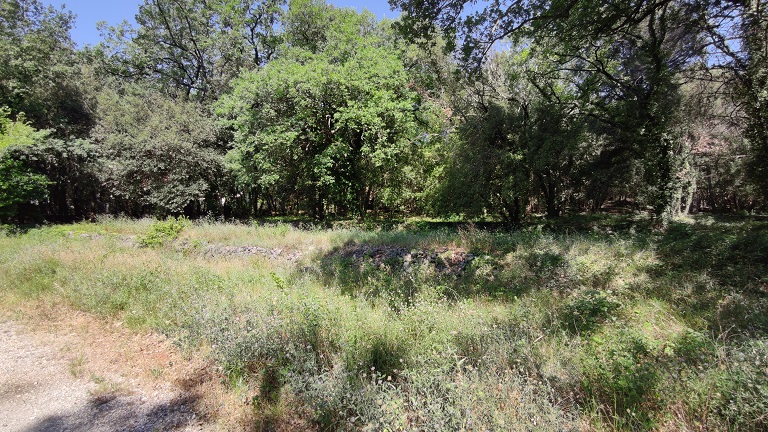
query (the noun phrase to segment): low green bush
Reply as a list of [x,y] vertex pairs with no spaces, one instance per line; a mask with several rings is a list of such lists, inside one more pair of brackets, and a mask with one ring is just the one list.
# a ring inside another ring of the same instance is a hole
[[587,290],[577,296],[565,306],[562,315],[562,320],[565,327],[572,332],[589,332],[593,330],[600,324],[606,321],[611,315],[615,311],[620,307],[619,303],[610,299],[609,294],[601,291],[591,290]]
[[621,428],[646,429],[653,427],[653,412],[657,397],[656,393],[661,371],[650,345],[642,336],[633,330],[623,329],[600,336],[593,336],[583,353],[580,364],[582,379],[582,388],[589,402],[596,404],[600,411],[610,419],[613,424]]
[[192,224],[187,218],[183,217],[168,217],[165,221],[158,220],[153,222],[146,234],[138,238],[138,244],[143,247],[159,247],[164,245],[177,239],[182,232]]

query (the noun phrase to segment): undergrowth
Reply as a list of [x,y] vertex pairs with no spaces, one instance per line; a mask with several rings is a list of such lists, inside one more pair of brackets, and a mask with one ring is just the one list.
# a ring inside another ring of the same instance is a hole
[[[143,329],[165,332],[187,349],[205,349],[223,372],[233,392],[240,392],[262,419],[289,425],[291,417],[307,418],[320,430],[765,430],[768,394],[768,223],[746,219],[723,222],[704,217],[672,224],[666,232],[653,231],[628,217],[534,225],[514,231],[486,231],[467,226],[457,228],[401,225],[383,229],[340,224],[331,228],[276,223],[241,225],[181,220],[149,221],[104,220],[97,223],[43,228],[0,236],[0,300],[9,310],[19,303],[51,299]],[[215,256],[163,247],[174,239],[232,245],[252,245],[303,252],[298,261],[258,255]]]
[[157,220],[151,224],[146,234],[138,237],[138,244],[143,247],[157,247],[162,246],[178,238],[182,231],[190,226],[190,221],[184,217],[169,217],[164,220]]

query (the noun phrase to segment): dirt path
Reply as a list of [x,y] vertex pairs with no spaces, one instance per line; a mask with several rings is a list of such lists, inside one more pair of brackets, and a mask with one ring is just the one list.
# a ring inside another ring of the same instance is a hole
[[203,394],[216,395],[214,380],[202,378],[201,366],[188,361],[181,361],[169,347],[169,343],[156,335],[140,335],[115,327],[86,316],[48,321],[48,326],[31,332],[26,325],[0,319],[0,432],[75,431],[115,432],[120,431],[203,431],[220,429],[207,416]]

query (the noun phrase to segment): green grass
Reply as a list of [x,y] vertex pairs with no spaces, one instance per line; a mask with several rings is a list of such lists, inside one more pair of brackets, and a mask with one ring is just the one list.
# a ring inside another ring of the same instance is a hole
[[[108,218],[92,223],[46,227],[0,237],[0,301],[9,310],[19,303],[56,300],[88,312],[124,321],[125,325],[167,333],[189,350],[204,346],[226,374],[232,386],[254,393],[253,409],[272,422],[299,413],[323,430],[638,430],[662,429],[766,430],[768,422],[768,222],[753,218],[690,218],[673,223],[665,232],[652,231],[645,220],[629,217],[590,216],[532,224],[514,231],[486,230],[421,221],[383,226],[336,222],[329,227],[274,221],[246,224],[200,222],[176,224]],[[369,256],[357,261],[344,252],[380,247],[413,251],[438,251],[439,260],[458,252],[475,257],[461,274],[451,274],[430,263],[403,264],[402,258]],[[248,245],[303,252],[298,262],[258,255],[206,255],[201,245]],[[143,248],[138,245],[159,232],[161,240]]]

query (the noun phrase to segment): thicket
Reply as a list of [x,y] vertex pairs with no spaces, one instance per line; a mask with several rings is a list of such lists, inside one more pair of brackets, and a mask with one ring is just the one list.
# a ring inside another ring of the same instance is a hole
[[74,18],[67,10],[44,6],[37,0],[10,0],[0,10],[0,144],[0,219],[15,224],[78,220],[100,214],[243,218],[283,215],[312,217],[391,217],[405,214],[518,223],[536,213],[555,218],[563,214],[619,208],[650,212],[661,225],[682,212],[760,212],[766,204],[765,163],[766,4],[759,2],[719,2],[657,1],[611,2],[611,8],[586,0],[564,4],[533,1],[527,8],[489,6],[472,11],[460,0],[425,9],[423,2],[391,1],[404,14],[397,21],[377,21],[373,15],[327,5],[319,0],[267,1],[147,1],[139,8],[135,25],[103,26],[103,42],[76,50],[69,33]]

